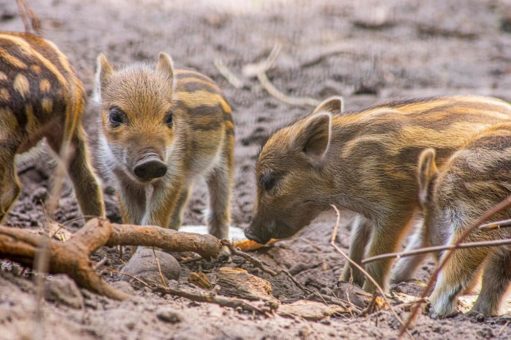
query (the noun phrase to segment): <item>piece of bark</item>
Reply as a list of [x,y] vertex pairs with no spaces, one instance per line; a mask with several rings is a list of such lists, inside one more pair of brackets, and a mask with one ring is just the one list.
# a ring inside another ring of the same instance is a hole
[[213,285],[210,281],[207,275],[202,272],[191,272],[188,277],[188,281],[198,287],[206,289],[212,289]]
[[249,300],[259,300],[277,302],[277,301],[272,295],[272,288],[270,282],[249,273],[245,270],[240,268],[223,267],[218,270],[217,275],[217,283],[220,287],[220,294],[228,296],[234,296]]

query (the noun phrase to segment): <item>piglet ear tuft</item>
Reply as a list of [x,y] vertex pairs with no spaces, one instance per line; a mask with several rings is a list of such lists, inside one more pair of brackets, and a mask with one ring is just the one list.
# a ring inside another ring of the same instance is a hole
[[432,189],[432,185],[436,179],[438,175],[438,170],[435,159],[436,157],[436,153],[434,149],[430,148],[423,150],[419,157],[417,170],[418,172],[417,176],[419,189],[419,200],[420,204],[424,206],[426,204],[431,200]]
[[342,97],[340,96],[333,96],[328,98],[322,102],[316,107],[312,113],[313,114],[319,113],[322,112],[333,113],[331,114],[342,113],[344,110],[344,102]]
[[97,58],[97,65],[95,85],[94,93],[94,97],[98,102],[101,101],[102,92],[103,92],[105,88],[108,84],[111,77],[114,71],[105,54],[100,53]]
[[169,82],[173,83],[172,84],[173,89],[174,88],[175,78],[175,73],[172,59],[167,53],[161,52],[160,51],[156,68],[158,72],[159,72],[168,78]]

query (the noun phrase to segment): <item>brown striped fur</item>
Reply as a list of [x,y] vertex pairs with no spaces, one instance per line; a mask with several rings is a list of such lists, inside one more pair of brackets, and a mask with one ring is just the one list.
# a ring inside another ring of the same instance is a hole
[[[452,243],[486,211],[507,197],[511,195],[511,123],[502,123],[488,128],[477,135],[451,157],[444,165],[437,168],[435,160],[435,154],[432,149],[426,150],[421,154],[418,173],[420,198],[424,213],[424,222],[422,230],[424,245],[440,245]],[[479,271],[483,272],[482,290],[471,312],[487,315],[497,315],[502,301],[511,281],[511,248],[506,245],[496,248],[477,248],[458,250],[448,262],[440,274],[431,297],[430,315],[437,317],[446,317],[456,312],[456,299],[459,294],[468,288],[477,276]],[[507,228],[491,231],[476,230],[469,235],[467,242],[511,238],[511,230]],[[511,218],[511,212],[509,209],[491,218],[498,220]]]
[[65,56],[54,44],[42,38],[26,33],[0,32],[0,158],[1,162],[0,177],[1,196],[0,201],[0,220],[4,219],[9,209],[20,192],[20,186],[15,169],[15,155],[26,151],[35,146],[44,136],[55,153],[59,153],[63,145],[72,144],[69,168],[69,174],[73,182],[76,195],[83,214],[88,218],[95,216],[104,216],[104,205],[99,183],[92,169],[86,139],[86,135],[82,125],[81,119],[85,104],[85,93],[81,82]]
[[[356,212],[360,217],[358,222],[353,225],[350,250],[350,257],[359,263],[365,255],[372,256],[395,251],[408,226],[414,221],[418,209],[416,172],[419,154],[426,148],[435,148],[437,152],[437,161],[440,165],[456,150],[463,146],[470,137],[491,125],[511,118],[511,106],[499,99],[472,96],[430,98],[384,104],[358,112],[340,113],[341,103],[338,98],[328,99],[317,107],[313,113],[274,133],[262,148],[256,164],[257,190],[257,201],[254,219],[246,232],[247,237],[264,243],[271,238],[282,238],[289,237],[308,224],[322,211],[330,209],[330,204]],[[379,284],[386,288],[388,274],[392,260],[371,263],[366,268]],[[354,282],[362,284],[365,278],[347,264],[342,278],[349,279],[352,272]],[[364,285],[366,290],[373,291],[374,287],[366,281]]]
[[[124,222],[140,224],[150,224],[177,229],[181,224],[183,212],[191,188],[198,176],[205,176],[210,194],[210,208],[208,219],[211,234],[219,238],[227,238],[230,219],[230,201],[233,167],[234,129],[230,106],[218,87],[210,78],[192,70],[174,70],[171,59],[167,54],[161,53],[156,67],[138,64],[114,71],[103,54],[98,59],[98,93],[101,99],[101,158],[106,167],[112,171],[117,182]],[[137,174],[136,169],[148,157],[153,157],[154,164],[165,169],[151,177],[142,171]],[[111,120],[113,110],[122,112],[124,122],[114,127]]]

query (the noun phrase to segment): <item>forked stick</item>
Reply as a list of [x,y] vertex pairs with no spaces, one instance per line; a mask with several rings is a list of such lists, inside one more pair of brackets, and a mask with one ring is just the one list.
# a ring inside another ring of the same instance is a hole
[[276,88],[267,77],[266,72],[273,67],[280,53],[282,46],[278,43],[274,45],[274,46],[266,59],[258,63],[245,65],[242,71],[244,76],[249,77],[257,77],[263,88],[271,95],[280,101],[293,106],[317,106],[320,102],[313,98],[305,97],[292,97],[285,94]]

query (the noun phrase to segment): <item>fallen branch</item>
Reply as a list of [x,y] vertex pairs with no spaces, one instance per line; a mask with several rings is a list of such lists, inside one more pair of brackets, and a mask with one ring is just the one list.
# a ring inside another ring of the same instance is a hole
[[194,233],[180,232],[170,229],[153,226],[146,226],[112,223],[112,233],[105,246],[137,246],[156,247],[168,252],[194,252],[207,259],[218,256],[221,248],[221,241],[211,235],[206,234],[204,235]]
[[511,239],[505,239],[501,240],[483,241],[476,242],[462,243],[457,246],[453,245],[449,245],[428,247],[421,248],[410,251],[399,252],[383,254],[367,258],[362,261],[362,264],[366,264],[372,262],[392,258],[398,258],[418,255],[428,253],[438,252],[446,250],[451,250],[471,248],[484,247],[492,247],[506,245],[511,244]]
[[[330,243],[337,252],[339,253],[348,261],[359,270],[363,273],[363,274],[376,288],[387,305],[388,305],[391,312],[402,326],[404,324],[402,320],[396,312],[391,304],[388,300],[383,289],[376,281],[364,268],[354,261],[341,249],[335,244],[335,240],[336,240],[340,223],[340,213],[337,207],[333,204],[330,206],[335,210],[336,214],[336,223],[333,229],[330,241]],[[375,301],[374,297],[372,301]],[[409,334],[412,338],[414,337]]]
[[[437,278],[437,276],[454,253],[454,250],[469,236],[472,231],[476,229],[497,213],[511,206],[511,195],[487,211],[462,234],[454,245],[454,248],[447,251],[440,263],[435,269],[430,278],[420,297],[421,300],[425,299]],[[403,326],[401,327],[399,335],[401,337],[408,329],[417,316],[421,303],[414,304],[414,306],[408,318]]]
[[24,265],[33,265],[40,245],[46,243],[48,247],[48,272],[56,274],[67,274],[80,286],[98,294],[122,301],[130,296],[110,286],[97,274],[89,257],[95,251],[103,246],[131,245],[152,246],[168,251],[182,252],[187,251],[196,252],[206,258],[217,257],[222,247],[220,241],[211,235],[202,235],[190,233],[183,233],[154,226],[142,226],[113,224],[103,219],[92,219],[68,240],[64,242],[52,240],[44,235],[38,235],[23,229],[0,226],[0,256],[15,261]]

